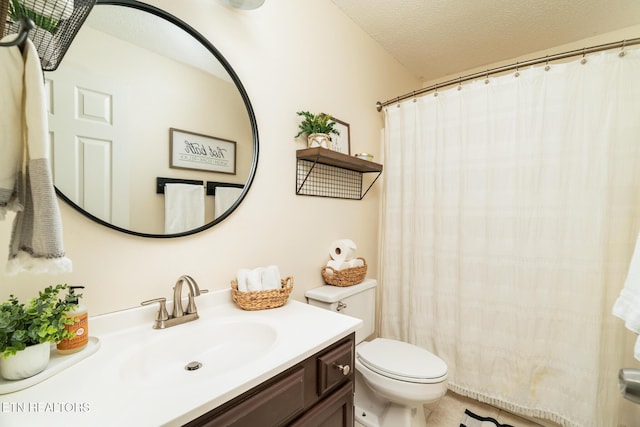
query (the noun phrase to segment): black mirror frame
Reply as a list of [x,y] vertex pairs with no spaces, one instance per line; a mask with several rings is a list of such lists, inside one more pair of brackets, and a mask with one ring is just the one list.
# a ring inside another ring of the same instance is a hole
[[242,202],[249,190],[254,179],[258,163],[259,147],[259,141],[257,123],[253,109],[247,94],[239,78],[231,66],[219,51],[203,36],[192,27],[178,18],[159,8],[134,0],[97,0],[95,5],[111,5],[129,7],[153,14],[183,29],[213,54],[230,76],[239,92],[246,108],[252,130],[253,142],[253,160],[247,181],[242,192],[237,200],[220,216],[201,227],[181,233],[169,234],[155,234],[138,232],[113,225],[89,213],[72,201],[56,187],[56,195],[80,213],[92,220],[111,229],[132,235],[150,238],[170,238],[187,236],[195,234],[210,228],[226,219]]

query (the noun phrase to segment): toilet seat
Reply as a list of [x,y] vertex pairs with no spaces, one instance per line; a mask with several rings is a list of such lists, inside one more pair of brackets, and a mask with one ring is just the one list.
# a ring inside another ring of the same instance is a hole
[[447,365],[438,357],[426,350],[411,344],[399,341],[382,338],[377,338],[370,342],[363,343],[356,348],[357,358],[367,368],[383,376],[401,381],[425,384],[443,382],[447,376]]

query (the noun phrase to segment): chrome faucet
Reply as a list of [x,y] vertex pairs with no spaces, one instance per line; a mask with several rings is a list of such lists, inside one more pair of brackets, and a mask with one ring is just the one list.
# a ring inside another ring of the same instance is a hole
[[[140,305],[148,305],[157,302],[160,304],[159,310],[153,325],[153,329],[162,329],[195,320],[199,318],[194,298],[202,293],[208,292],[205,289],[201,290],[194,279],[186,274],[179,277],[174,286],[173,305],[172,315],[170,317],[166,308],[166,299],[165,297],[144,301]],[[182,304],[182,287],[186,281],[189,290],[188,301],[186,311]]]

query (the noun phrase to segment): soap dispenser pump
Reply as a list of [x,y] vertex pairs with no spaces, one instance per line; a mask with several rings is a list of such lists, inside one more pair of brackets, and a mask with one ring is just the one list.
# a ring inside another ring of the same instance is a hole
[[67,325],[66,329],[74,335],[73,338],[64,339],[57,344],[57,351],[62,354],[70,354],[80,351],[85,348],[89,341],[88,326],[88,309],[83,305],[79,304],[79,300],[82,296],[82,294],[76,294],[74,289],[84,289],[84,286],[69,286],[69,301],[77,305],[74,311],[68,313],[67,317],[74,320],[73,324]]

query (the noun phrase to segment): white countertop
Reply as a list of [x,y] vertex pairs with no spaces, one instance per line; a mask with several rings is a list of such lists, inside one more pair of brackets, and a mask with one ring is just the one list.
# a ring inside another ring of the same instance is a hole
[[[4,427],[55,426],[179,426],[213,409],[312,355],[323,348],[357,330],[363,322],[354,318],[291,300],[280,308],[256,311],[243,311],[232,302],[229,289],[202,295],[196,298],[200,319],[163,330],[156,330],[151,327],[157,311],[157,304],[89,318],[89,333],[101,340],[98,351],[63,371],[29,388],[0,396],[0,425]],[[152,381],[134,377],[151,366],[158,348],[153,341],[164,333],[176,338],[176,346],[183,331],[187,335],[189,327],[202,327],[206,321],[217,327],[232,327],[234,321],[253,322],[271,326],[278,332],[275,341],[264,354],[235,368],[211,374],[201,372],[173,371],[164,376],[155,371]],[[139,351],[149,348],[150,352]]]

